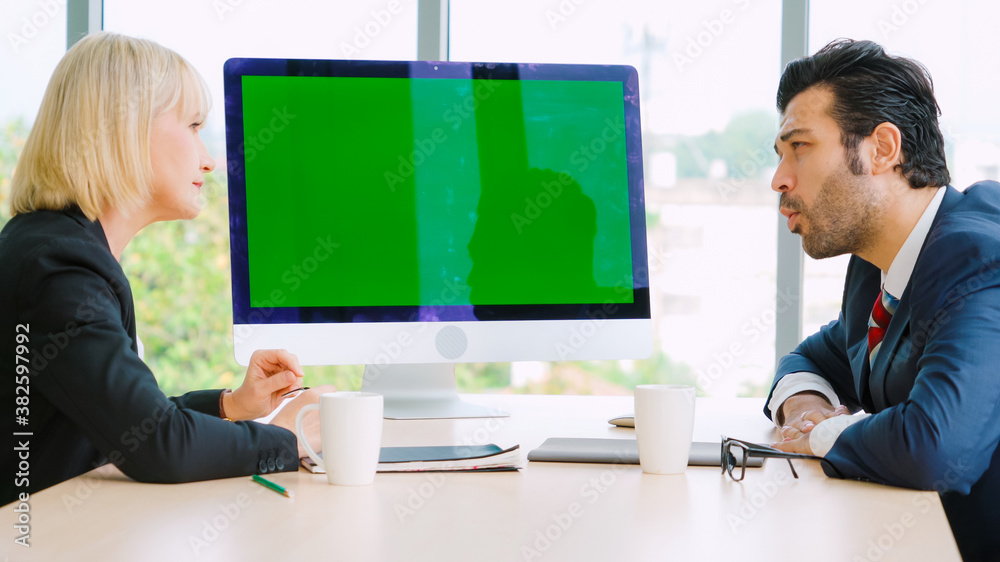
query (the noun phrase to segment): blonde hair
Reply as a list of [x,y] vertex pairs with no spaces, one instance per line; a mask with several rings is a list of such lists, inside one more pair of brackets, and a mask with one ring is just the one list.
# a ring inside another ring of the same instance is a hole
[[56,68],[44,94],[37,117],[15,168],[11,184],[11,216],[44,209],[60,210],[76,204],[91,221],[99,219],[105,209],[113,207],[128,213],[139,209],[152,198],[153,175],[149,146],[151,125],[155,116],[179,106],[183,116],[188,114],[188,104],[199,103],[199,122],[204,120],[210,101],[206,84],[193,66],[178,54],[154,42],[113,33],[100,32],[85,37],[68,50]]

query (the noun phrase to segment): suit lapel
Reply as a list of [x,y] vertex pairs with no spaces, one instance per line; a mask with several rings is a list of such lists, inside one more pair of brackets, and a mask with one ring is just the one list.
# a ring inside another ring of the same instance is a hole
[[889,407],[885,391],[887,373],[901,341],[904,330],[910,320],[909,293],[909,285],[904,293],[890,322],[870,374],[868,385],[871,396],[872,404],[875,408],[875,413]]
[[[902,342],[902,336],[910,321],[910,292],[913,276],[917,275],[927,242],[926,237],[915,264],[913,271],[889,325],[878,354],[868,376],[867,385],[863,384],[865,392],[870,392],[871,402],[877,412],[890,406],[886,392],[890,368]],[[945,194],[928,233],[928,239],[942,217],[948,214],[953,207],[961,201],[962,194],[950,186],[944,186]]]
[[[923,247],[915,265],[910,281],[905,289],[888,328],[875,362],[873,366],[869,365],[867,349],[867,324],[875,296],[869,296],[871,282],[876,288],[880,284],[878,280],[877,268],[868,270],[869,278],[860,278],[856,286],[849,280],[848,287],[855,287],[854,292],[844,298],[849,302],[859,299],[851,309],[854,315],[849,324],[852,330],[847,340],[858,347],[849,348],[852,368],[855,374],[856,390],[862,406],[867,412],[877,412],[889,407],[886,391],[890,368],[902,342],[902,337],[910,321],[910,290],[913,276],[918,274],[923,256]],[[932,223],[928,238],[937,226],[942,217],[946,215],[961,201],[964,194],[947,185],[943,200]]]
[[863,341],[857,345],[851,357],[853,371],[858,374],[855,378],[855,389],[863,409],[867,412],[873,412],[873,407],[869,385],[871,371],[868,360],[867,345]]
[[850,263],[845,284],[845,295],[841,315],[846,331],[846,352],[851,364],[851,369],[854,379],[856,395],[865,411],[871,411],[872,406],[868,384],[870,373],[867,350],[867,334],[868,322],[873,305],[880,291],[880,271],[874,266],[860,258],[853,256]]

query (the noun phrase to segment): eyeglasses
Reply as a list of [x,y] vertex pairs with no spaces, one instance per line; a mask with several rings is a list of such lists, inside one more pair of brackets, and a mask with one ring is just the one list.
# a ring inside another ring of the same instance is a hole
[[[721,450],[722,471],[728,474],[735,481],[743,481],[748,458],[754,457],[763,458],[781,458],[787,461],[794,477],[799,478],[790,459],[815,459],[832,466],[829,462],[821,457],[797,453],[790,453],[770,447],[736,439],[728,438],[722,435]],[[738,474],[733,472],[738,468]],[[836,468],[832,469],[839,474]]]

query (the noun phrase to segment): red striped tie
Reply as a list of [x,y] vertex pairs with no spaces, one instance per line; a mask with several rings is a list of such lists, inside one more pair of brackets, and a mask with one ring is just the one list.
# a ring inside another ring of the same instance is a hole
[[875,359],[885,335],[886,331],[898,304],[898,300],[886,292],[883,289],[876,300],[870,317],[868,333],[868,345],[870,366],[873,366]]

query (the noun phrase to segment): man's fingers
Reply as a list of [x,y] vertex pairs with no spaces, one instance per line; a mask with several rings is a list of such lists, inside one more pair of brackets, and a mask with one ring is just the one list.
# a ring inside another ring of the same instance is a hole
[[782,427],[780,431],[782,437],[785,441],[798,438],[803,435],[803,432],[794,427],[786,425],[787,426]]
[[826,412],[815,410],[813,410],[806,413],[803,423],[811,425],[809,429],[825,420],[828,416]]
[[829,418],[841,415],[849,415],[849,411],[846,406],[841,405],[832,409],[814,410],[803,411],[800,415],[795,418],[788,420],[788,424],[798,429],[804,433],[808,433],[817,425]]
[[809,435],[804,435],[798,438],[771,444],[771,447],[787,452],[807,454],[812,454],[809,444]]
[[786,419],[785,423],[785,427],[791,427],[801,433],[806,433],[812,429],[816,424],[826,418],[816,410],[804,410]]
[[770,446],[773,448],[787,452],[792,452],[793,446],[791,441],[787,441],[783,442],[773,443]]

